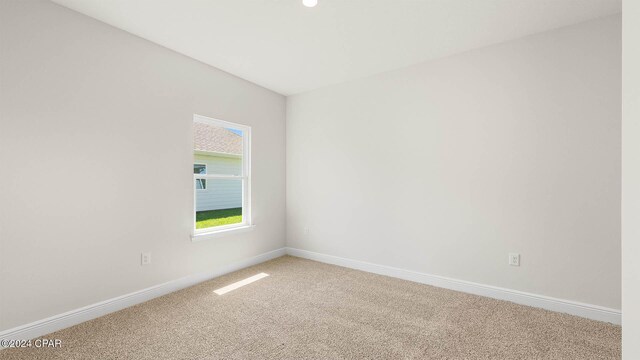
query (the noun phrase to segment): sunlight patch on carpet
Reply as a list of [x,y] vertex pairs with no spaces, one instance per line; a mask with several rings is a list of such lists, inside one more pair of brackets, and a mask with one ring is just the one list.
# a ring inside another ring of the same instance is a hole
[[239,288],[241,287],[249,284],[266,277],[270,275],[264,273],[260,273],[258,274],[250,277],[221,288],[213,291],[218,295],[222,295]]

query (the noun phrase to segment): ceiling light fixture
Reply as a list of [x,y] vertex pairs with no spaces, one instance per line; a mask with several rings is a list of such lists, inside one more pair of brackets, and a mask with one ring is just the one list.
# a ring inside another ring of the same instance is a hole
[[302,0],[303,5],[307,7],[315,7],[317,5],[318,1],[319,0]]

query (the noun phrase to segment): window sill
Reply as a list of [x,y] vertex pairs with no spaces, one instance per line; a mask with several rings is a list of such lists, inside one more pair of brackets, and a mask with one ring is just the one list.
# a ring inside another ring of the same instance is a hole
[[252,231],[255,227],[255,225],[246,225],[225,229],[217,230],[213,230],[210,232],[206,232],[202,233],[192,234],[191,237],[192,242],[197,242],[210,239],[222,237],[230,235]]

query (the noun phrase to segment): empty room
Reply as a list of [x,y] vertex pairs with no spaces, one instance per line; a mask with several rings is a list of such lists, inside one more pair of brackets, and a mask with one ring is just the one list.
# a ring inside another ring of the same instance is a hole
[[0,359],[640,359],[640,24],[640,0],[0,0]]

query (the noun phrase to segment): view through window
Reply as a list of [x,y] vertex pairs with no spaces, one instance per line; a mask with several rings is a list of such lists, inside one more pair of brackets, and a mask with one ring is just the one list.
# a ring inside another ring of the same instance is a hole
[[196,235],[215,231],[250,225],[249,193],[250,195],[249,162],[250,128],[246,126],[200,116],[195,116],[193,129],[194,147],[194,161],[193,165],[194,177],[194,231]]

